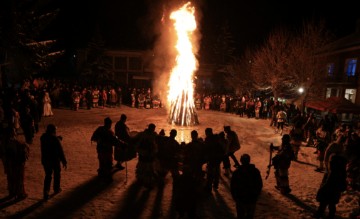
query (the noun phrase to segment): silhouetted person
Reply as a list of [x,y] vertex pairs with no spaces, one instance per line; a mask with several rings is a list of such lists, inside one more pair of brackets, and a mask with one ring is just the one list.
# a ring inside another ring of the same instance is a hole
[[27,197],[24,186],[25,163],[28,158],[29,154],[29,148],[27,144],[18,140],[14,129],[8,126],[5,130],[3,142],[1,142],[3,147],[3,157],[2,157],[4,165],[5,174],[7,175],[7,182],[9,194],[8,198],[14,198],[19,200]]
[[231,191],[232,196],[236,203],[237,217],[239,219],[253,219],[255,211],[256,203],[261,192],[263,185],[261,176],[260,171],[256,168],[254,164],[250,164],[250,156],[247,154],[243,154],[240,159],[241,164],[234,172],[232,176],[230,185]]
[[50,123],[47,127],[46,132],[42,135],[40,139],[41,143],[41,161],[44,168],[45,173],[44,186],[43,191],[44,199],[47,200],[49,196],[50,187],[52,179],[52,175],[54,176],[53,189],[55,194],[61,192],[60,180],[61,178],[61,162],[65,170],[67,167],[67,163],[63,149],[61,143],[62,137],[56,135],[56,126]]
[[342,192],[346,190],[347,185],[346,178],[346,165],[347,161],[342,155],[333,154],[330,158],[330,168],[329,172],[325,174],[321,185],[318,191],[316,198],[320,203],[317,211],[314,216],[316,218],[321,218],[327,206],[329,209],[329,214],[327,218],[331,219],[335,218],[336,209],[336,205],[339,201]]
[[205,141],[205,145],[207,156],[207,169],[206,190],[207,192],[211,192],[213,188],[214,189],[216,190],[218,189],[220,174],[220,165],[224,155],[224,151],[222,146],[219,141],[219,137],[218,136],[213,134],[212,128],[206,128],[205,131],[206,136]]
[[278,153],[272,159],[272,163],[275,169],[275,174],[277,186],[276,184],[275,188],[279,190],[280,190],[281,193],[286,194],[291,192],[291,190],[289,186],[289,179],[288,175],[289,175],[288,169],[290,168],[291,162],[295,157],[290,143],[291,139],[290,135],[286,134],[282,136],[282,142],[281,146],[274,146],[270,149],[273,150],[278,150]]
[[111,129],[112,124],[112,120],[108,117],[104,119],[104,124],[103,126],[99,126],[94,132],[91,138],[91,141],[93,141],[97,142],[97,150],[99,163],[98,176],[104,179],[109,182],[113,181],[112,180],[112,173],[111,175],[113,156],[113,146],[117,147],[121,147],[123,145],[121,141],[116,137],[114,133]]
[[240,144],[238,136],[235,131],[231,130],[231,127],[229,126],[224,126],[224,132],[226,133],[226,137],[228,145],[227,149],[223,163],[225,171],[226,174],[229,175],[231,171],[230,162],[229,156],[230,157],[231,157],[235,164],[234,166],[236,167],[240,166],[240,165],[234,154],[234,153],[240,149]]
[[156,170],[154,166],[157,157],[158,147],[156,142],[157,134],[155,131],[156,125],[151,123],[143,132],[139,134],[139,141],[137,145],[137,150],[139,159],[136,167],[136,176],[137,180],[141,183],[147,188],[151,189],[154,185],[154,184],[157,179],[157,175]]
[[[124,113],[120,116],[120,120],[115,124],[115,134],[118,138],[119,139],[125,143],[126,144],[122,146],[124,147],[116,147],[114,153],[114,157],[117,162],[116,167],[117,168],[121,170],[125,168],[124,167],[122,164],[124,161],[128,160],[125,153],[129,151],[126,151],[129,150],[130,150],[129,145],[131,137],[130,136],[130,131],[126,124],[127,117]],[[126,150],[123,149],[128,149]]]

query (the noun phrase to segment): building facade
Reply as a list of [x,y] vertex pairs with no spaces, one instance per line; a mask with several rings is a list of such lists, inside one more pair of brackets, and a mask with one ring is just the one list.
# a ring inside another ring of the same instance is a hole
[[326,86],[326,90],[324,93],[324,98],[334,97],[344,97],[357,105],[360,105],[360,83],[359,79],[360,69],[360,21],[358,21],[356,32],[350,35],[335,41],[322,49],[321,51],[321,55],[326,57],[327,62],[326,65],[326,78],[325,82]]

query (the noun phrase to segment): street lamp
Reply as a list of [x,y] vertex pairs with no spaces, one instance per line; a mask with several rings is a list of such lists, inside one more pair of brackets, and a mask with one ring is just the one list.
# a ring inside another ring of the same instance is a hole
[[304,113],[305,106],[303,105],[305,104],[304,101],[305,103],[304,99],[305,99],[303,94],[304,92],[304,88],[303,87],[299,87],[298,91],[301,96],[301,106],[300,110],[301,108],[301,113]]

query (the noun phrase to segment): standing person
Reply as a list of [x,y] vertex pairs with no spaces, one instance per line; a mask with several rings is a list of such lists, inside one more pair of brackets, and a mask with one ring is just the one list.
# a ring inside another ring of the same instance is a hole
[[205,146],[203,140],[198,138],[198,132],[194,129],[191,133],[191,142],[186,145],[183,151],[184,155],[183,156],[183,164],[189,166],[189,170],[191,171],[193,176],[195,177],[196,181],[200,183],[203,179],[203,175],[202,166],[206,163],[205,152]]
[[55,194],[61,192],[62,190],[60,186],[61,172],[61,163],[66,171],[67,167],[67,162],[61,143],[62,137],[56,135],[56,126],[50,123],[47,127],[46,132],[42,135],[40,139],[41,143],[41,162],[44,168],[45,174],[43,193],[44,200],[47,200],[49,198],[49,194],[52,177],[54,173],[54,178],[53,189]]
[[53,116],[53,114],[51,104],[51,100],[48,92],[45,92],[45,94],[43,100],[43,116]]
[[29,148],[27,144],[19,141],[16,137],[15,129],[9,127],[5,131],[4,138],[2,143],[4,147],[2,153],[4,166],[5,172],[7,176],[7,181],[9,194],[8,198],[14,198],[18,200],[25,199],[27,196],[24,185],[25,163],[28,158],[29,154]]
[[100,92],[96,86],[95,87],[92,91],[92,106],[93,108],[97,108],[98,107]]
[[91,140],[97,142],[97,150],[99,163],[98,176],[102,178],[106,181],[108,182],[112,182],[112,173],[111,175],[113,156],[113,146],[117,147],[121,147],[123,145],[121,141],[116,137],[114,133],[111,129],[112,125],[112,120],[108,117],[107,116],[104,120],[104,125],[97,128],[92,135]]
[[206,187],[206,191],[211,193],[212,189],[213,189],[217,190],[218,188],[220,175],[220,165],[224,155],[224,151],[221,144],[220,144],[218,136],[213,134],[212,128],[206,128],[205,131],[206,138],[205,139],[205,146],[207,153],[207,172]]
[[137,144],[137,150],[139,158],[136,167],[136,177],[139,182],[143,184],[146,188],[151,189],[157,179],[158,174],[156,171],[155,165],[158,151],[158,147],[156,142],[157,134],[155,131],[155,124],[151,123],[143,132],[139,134],[139,141]]
[[35,128],[34,125],[34,120],[31,114],[30,115],[30,110],[29,106],[27,106],[25,107],[25,111],[20,117],[20,121],[21,127],[23,131],[25,138],[27,144],[32,144],[34,135]]
[[122,88],[119,86],[118,85],[116,92],[117,92],[117,96],[118,100],[117,103],[120,108],[122,104],[122,94],[123,96],[122,92]]
[[126,147],[129,151],[130,137],[130,131],[128,127],[125,123],[126,123],[127,117],[124,113],[120,116],[120,120],[115,124],[115,134],[118,138],[119,139],[125,143],[126,144],[122,147],[116,147],[114,151],[114,157],[117,162],[116,166],[115,167],[121,170],[123,170],[125,167],[121,164],[128,159],[125,158],[125,152],[123,149]]
[[177,131],[173,128],[170,132],[170,136],[164,138],[163,142],[159,143],[158,144],[158,158],[160,166],[159,170],[159,174],[161,182],[162,183],[164,183],[166,175],[170,171],[171,175],[173,179],[178,175],[178,170],[177,166],[178,162],[178,157],[180,149],[180,144],[176,141],[175,137],[177,136]]
[[283,107],[282,106],[276,116],[277,120],[277,126],[276,133],[278,133],[281,128],[280,135],[284,134],[283,133],[283,129],[285,122],[286,120],[287,122],[287,116],[286,112],[285,112]]
[[297,121],[294,126],[290,132],[289,134],[291,138],[291,144],[294,152],[294,156],[295,156],[294,160],[297,160],[298,158],[298,153],[300,149],[300,147],[302,143],[303,136],[303,132],[302,125],[300,121]]
[[291,139],[290,135],[286,134],[282,136],[282,142],[281,146],[274,146],[270,149],[273,150],[278,150],[278,151],[277,155],[272,158],[272,165],[274,166],[275,170],[276,184],[278,184],[274,187],[279,190],[280,190],[281,193],[286,194],[291,192],[291,190],[289,184],[288,169],[290,168],[291,162],[294,158],[294,153],[293,151],[290,143]]
[[230,174],[231,170],[229,157],[231,157],[235,164],[234,166],[236,167],[240,166],[240,164],[236,158],[234,154],[234,153],[240,149],[240,144],[238,136],[235,131],[231,130],[231,127],[229,126],[224,126],[224,132],[226,133],[226,137],[228,144],[228,150],[223,161],[225,172],[228,176]]
[[40,116],[39,111],[39,105],[37,101],[34,96],[30,96],[31,101],[30,106],[30,114],[32,115],[34,122],[34,129],[35,133],[38,133],[39,129]]
[[327,206],[329,209],[329,213],[327,218],[331,219],[335,218],[336,209],[336,205],[339,201],[342,192],[346,190],[347,185],[346,178],[346,165],[347,161],[342,155],[333,154],[330,158],[330,168],[329,172],[325,174],[321,185],[316,195],[316,199],[320,204],[313,218],[321,218]]
[[231,191],[232,196],[236,203],[237,217],[239,219],[250,219],[254,218],[256,203],[261,192],[263,184],[260,172],[255,166],[254,164],[250,164],[250,156],[247,154],[243,154],[240,159],[241,164],[234,172],[232,176],[230,185]]
[[320,172],[325,170],[324,165],[325,152],[327,148],[331,138],[330,133],[329,133],[324,125],[321,125],[316,131],[316,148],[317,158],[319,161],[319,167],[314,170]]

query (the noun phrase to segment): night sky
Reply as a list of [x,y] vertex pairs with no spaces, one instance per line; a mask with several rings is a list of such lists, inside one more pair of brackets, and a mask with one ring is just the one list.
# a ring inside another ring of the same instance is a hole
[[[234,0],[193,0],[201,14],[200,27],[204,43],[219,33],[219,29],[225,22],[229,23],[231,32],[234,37],[238,50],[253,46],[263,42],[270,31],[277,27],[285,27],[294,30],[301,26],[302,22],[311,19],[325,19],[328,27],[338,38],[355,32],[356,19],[360,18],[360,13],[356,12],[354,1],[340,1],[336,3],[322,0],[312,1],[266,1],[254,0],[250,1]],[[62,44],[67,48],[83,47],[97,29],[102,33],[107,47],[122,49],[149,49],[157,36],[156,27],[159,23],[164,8],[171,10],[172,4],[186,1],[174,1],[164,0],[160,1],[146,0],[133,0],[129,1],[111,0],[96,1],[92,0],[58,0],[54,2],[61,8],[60,13],[52,29],[52,33],[61,39]]]

